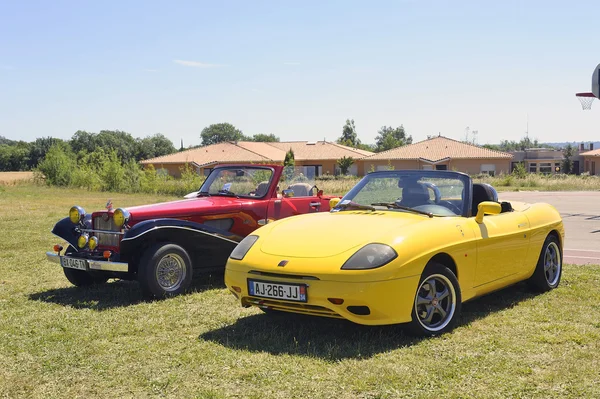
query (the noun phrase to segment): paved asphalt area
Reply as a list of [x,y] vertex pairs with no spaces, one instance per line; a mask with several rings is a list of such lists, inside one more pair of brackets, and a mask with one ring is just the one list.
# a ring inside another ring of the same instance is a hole
[[519,201],[531,203],[540,202],[548,203],[554,206],[562,216],[565,229],[564,262],[567,263],[583,265],[588,264],[600,264],[600,192],[502,192],[498,194],[500,200],[509,201]]

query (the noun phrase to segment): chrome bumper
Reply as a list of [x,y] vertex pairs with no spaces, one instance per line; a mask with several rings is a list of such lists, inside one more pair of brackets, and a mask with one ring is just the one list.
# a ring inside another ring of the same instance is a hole
[[[103,261],[89,260],[85,260],[90,270],[108,271],[121,272],[129,272],[128,263],[117,262]],[[52,262],[60,264],[60,260],[61,256],[53,252],[46,252],[47,259]]]

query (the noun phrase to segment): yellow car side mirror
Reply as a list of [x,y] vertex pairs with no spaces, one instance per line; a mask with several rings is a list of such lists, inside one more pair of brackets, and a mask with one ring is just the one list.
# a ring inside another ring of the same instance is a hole
[[340,202],[341,198],[332,198],[331,200],[330,198],[329,205],[330,209],[332,209]]
[[490,201],[484,201],[479,204],[477,214],[475,219],[477,223],[482,224],[483,220],[485,214],[490,214],[495,215],[501,213],[501,205],[498,203]]

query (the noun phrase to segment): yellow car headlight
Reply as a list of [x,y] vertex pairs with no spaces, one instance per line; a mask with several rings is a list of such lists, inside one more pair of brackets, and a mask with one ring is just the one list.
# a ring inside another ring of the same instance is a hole
[[98,238],[95,236],[93,236],[89,238],[88,245],[90,249],[90,250],[94,250],[98,245]]
[[391,247],[387,245],[378,243],[372,243],[366,245],[360,249],[347,260],[341,268],[343,270],[359,270],[374,269],[385,265],[393,260],[398,256],[395,250]]
[[89,234],[85,233],[81,235],[80,235],[77,242],[79,247],[80,248],[84,248],[88,243],[88,235]]
[[79,206],[72,206],[69,212],[69,218],[72,223],[76,224],[80,222],[85,218],[86,214],[83,208]]
[[254,235],[249,235],[240,242],[234,249],[230,256],[231,259],[242,260],[246,254],[258,239],[258,236]]
[[129,221],[130,217],[130,213],[126,210],[122,208],[117,208],[119,209],[116,209],[113,215],[113,220],[116,226],[120,227],[124,225]]

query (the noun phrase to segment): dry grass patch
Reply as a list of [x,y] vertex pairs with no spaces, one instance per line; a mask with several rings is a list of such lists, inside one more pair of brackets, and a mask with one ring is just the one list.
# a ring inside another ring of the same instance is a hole
[[142,302],[137,283],[116,281],[89,289],[70,287],[59,267],[46,261],[44,253],[57,241],[48,231],[76,203],[90,211],[102,208],[110,196],[117,207],[170,199],[162,196],[112,194],[29,186],[10,186],[0,193],[0,384],[0,397],[47,398],[55,397],[308,398],[432,398],[586,398],[597,397],[600,386],[600,321],[600,266],[567,266],[560,288],[544,295],[533,295],[521,284],[467,304],[458,327],[453,333],[431,339],[407,338],[399,327],[362,327],[344,321],[303,317],[270,317],[255,309],[241,309],[222,284],[222,276],[206,276],[196,279],[192,293],[164,301]]
[[32,182],[34,179],[34,172],[0,172],[0,185],[12,184],[28,182]]

